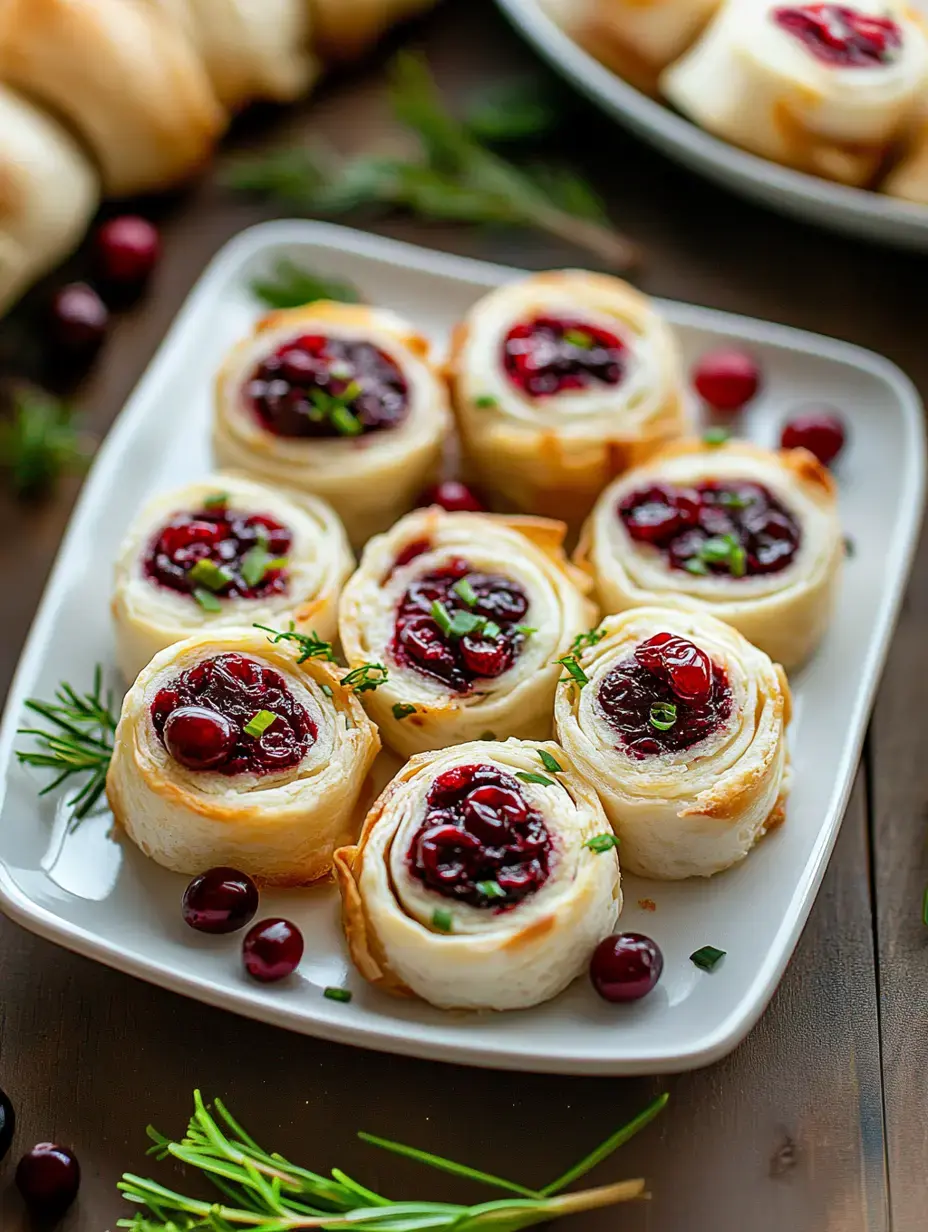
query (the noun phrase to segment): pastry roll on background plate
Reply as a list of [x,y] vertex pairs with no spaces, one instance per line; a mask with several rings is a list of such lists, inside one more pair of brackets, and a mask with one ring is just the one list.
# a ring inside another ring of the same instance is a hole
[[372,660],[387,667],[387,682],[363,698],[386,743],[403,756],[477,738],[488,732],[501,739],[511,736],[542,740],[550,734],[554,692],[561,669],[556,660],[595,619],[596,609],[584,595],[589,581],[566,561],[562,548],[564,525],[542,519],[445,512],[435,507],[410,514],[390,531],[367,544],[358,569],[345,588],[340,605],[339,626],[343,651],[352,669]]
[[579,271],[560,271],[536,275],[496,289],[477,303],[455,332],[448,371],[466,461],[482,485],[508,506],[576,523],[586,515],[604,484],[684,429],[678,353],[672,333],[645,296],[613,277]]
[[372,534],[387,528],[413,505],[419,492],[434,479],[452,423],[445,390],[429,362],[429,344],[399,317],[389,311],[325,301],[268,315],[229,355],[218,378],[213,440],[219,464],[243,471],[264,482],[310,492],[327,499],[340,515],[353,544],[359,546]]
[[113,602],[117,661],[125,678],[130,682],[158,651],[195,633],[259,623],[285,629],[291,620],[298,631],[313,633],[325,641],[334,641],[337,633],[337,603],[343,584],[355,565],[341,523],[328,505],[318,498],[276,491],[231,474],[218,474],[155,498],[143,508],[125,536],[116,566]]
[[509,740],[504,743],[476,742],[413,757],[388,786],[367,816],[359,843],[336,852],[336,870],[343,903],[343,921],[354,963],[369,982],[389,992],[414,995],[443,1008],[508,1010],[534,1006],[556,995],[585,970],[594,947],[613,931],[621,905],[619,865],[614,845],[589,841],[611,833],[596,792],[578,776],[566,754],[556,745]]
[[341,683],[339,668],[318,658],[298,663],[299,651],[286,642],[272,643],[262,631],[244,629],[196,635],[163,651],[143,671],[123,702],[107,784],[107,795],[116,820],[145,854],[172,871],[192,875],[214,866],[234,866],[265,884],[304,885],[330,871],[334,850],[357,836],[368,774],[381,742],[354,694]]
[[623,869],[649,878],[672,879],[715,874],[744,858],[763,835],[781,822],[788,781],[786,730],[790,715],[790,693],[783,669],[731,627],[703,613],[663,608],[639,608],[608,618],[576,651],[577,673],[558,688],[555,711],[556,735],[583,777],[595,786],[619,841]]
[[904,5],[875,0],[860,0],[852,6],[823,3],[785,5],[766,0],[728,0],[692,48],[663,74],[660,87],[667,98],[692,120],[719,137],[779,163],[851,185],[867,186],[908,122],[928,84],[928,41],[922,17]]
[[576,561],[592,573],[603,612],[614,613],[633,607],[657,605],[712,614],[731,625],[787,669],[799,666],[812,652],[825,632],[834,607],[844,552],[834,483],[828,471],[806,450],[769,451],[741,441],[713,446],[696,440],[669,447],[649,463],[622,477],[604,491],[585,528]]

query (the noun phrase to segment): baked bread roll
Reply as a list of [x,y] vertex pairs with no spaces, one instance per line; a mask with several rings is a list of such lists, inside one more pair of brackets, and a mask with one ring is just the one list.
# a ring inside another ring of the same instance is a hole
[[398,316],[386,310],[320,301],[298,309],[274,312],[259,322],[252,334],[232,351],[219,374],[213,436],[215,454],[221,464],[249,474],[266,483],[314,493],[328,500],[338,512],[354,546],[389,526],[415,503],[416,495],[434,479],[452,423],[445,391],[429,361],[429,344]]
[[847,184],[868,185],[911,116],[928,80],[928,40],[922,18],[906,7],[881,0],[858,0],[853,7],[827,3],[785,6],[770,0],[727,0],[695,45],[660,77],[664,95],[687,116],[715,135],[776,162]]
[[32,282],[75,249],[99,203],[99,185],[95,171],[73,139],[50,115],[38,109],[18,94],[0,84],[0,313],[7,308]]
[[493,291],[477,303],[455,333],[449,367],[453,399],[466,459],[482,485],[511,507],[576,523],[584,518],[604,484],[684,430],[678,351],[670,330],[644,296],[617,278],[580,271],[560,271],[535,275]]
[[494,738],[546,739],[550,733],[554,693],[561,669],[556,661],[595,619],[596,609],[584,595],[589,580],[569,565],[562,551],[564,524],[530,517],[507,518],[470,513],[447,513],[437,507],[409,514],[390,531],[370,541],[341,598],[339,620],[342,648],[351,668],[373,660],[387,667],[388,681],[363,698],[386,743],[402,756],[472,740],[490,732]]
[[646,877],[668,879],[712,875],[743,859],[763,835],[783,820],[788,774],[786,730],[790,715],[790,694],[784,671],[734,629],[703,613],[647,607],[608,617],[575,653],[579,671],[558,689],[555,710],[556,735],[583,777],[595,787],[619,841],[623,869]]
[[61,116],[85,143],[99,165],[106,194],[120,196],[164,188],[189,176],[203,164],[227,121],[197,54],[175,22],[145,0],[5,0],[0,7],[0,77]]
[[358,844],[336,852],[336,867],[343,908],[343,920],[352,959],[364,977],[385,991],[419,997],[441,1008],[509,1010],[533,1006],[554,997],[586,968],[595,945],[612,932],[621,906],[619,866],[614,845],[589,842],[611,834],[598,797],[558,746],[509,740],[504,743],[477,742],[414,757],[387,787],[368,815]]
[[317,498],[275,491],[234,475],[219,474],[155,498],[142,509],[124,538],[116,566],[113,605],[117,664],[130,683],[157,652],[191,635],[262,623],[285,630],[292,621],[298,632],[313,633],[328,643],[336,639],[338,597],[355,564],[340,522],[329,506]]
[[844,547],[838,515],[835,485],[828,471],[807,450],[770,451],[735,440],[720,447],[689,440],[667,448],[651,462],[620,478],[603,492],[585,528],[575,559],[592,574],[600,604],[606,614],[651,605],[709,613],[738,629],[747,639],[789,670],[801,664],[817,646],[830,619],[840,579]]
[[265,884],[301,886],[329,872],[334,850],[357,835],[367,776],[379,748],[378,734],[334,665],[314,657],[298,664],[299,651],[284,640],[275,644],[257,629],[198,634],[159,653],[141,674],[124,700],[106,790],[116,820],[146,855],[173,871],[193,875],[215,866],[232,866]]
[[345,61],[359,57],[383,35],[392,25],[425,11],[434,5],[435,0],[309,0],[317,45],[323,57],[339,61]]

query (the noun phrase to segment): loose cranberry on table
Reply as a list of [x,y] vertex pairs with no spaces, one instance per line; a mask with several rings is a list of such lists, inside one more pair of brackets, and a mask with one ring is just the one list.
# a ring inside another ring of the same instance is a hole
[[596,947],[590,962],[590,978],[596,992],[605,1000],[615,1003],[640,999],[653,990],[660,978],[663,968],[663,956],[657,944],[645,935],[634,933],[624,933],[607,937]]
[[0,1162],[6,1156],[9,1150],[14,1136],[16,1119],[14,1106],[6,1093],[0,1088]]
[[846,429],[841,417],[829,409],[807,411],[791,418],[784,426],[781,437],[782,448],[804,448],[813,454],[823,465],[828,466],[839,456],[846,442]]
[[226,934],[239,930],[251,922],[257,911],[259,903],[259,893],[254,881],[246,874],[228,867],[216,867],[197,876],[189,884],[184,894],[182,906],[184,920],[192,929],[211,934]]
[[19,1162],[15,1176],[16,1184],[30,1211],[39,1216],[57,1216],[62,1214],[70,1207],[77,1195],[80,1184],[80,1166],[74,1153],[68,1149],[51,1143],[41,1143],[32,1148]]
[[153,271],[160,257],[161,247],[159,232],[153,224],[143,217],[127,215],[114,218],[100,226],[96,235],[96,261],[101,277],[108,283],[122,287],[137,287],[146,281]]
[[73,283],[65,286],[56,295],[51,304],[52,330],[54,341],[74,358],[88,358],[99,348],[105,338],[109,323],[109,312],[103,301],[94,289],[85,283]]
[[456,480],[447,480],[426,490],[417,501],[418,506],[438,505],[449,512],[485,512],[485,507],[475,494],[466,485]]
[[711,407],[717,410],[734,412],[739,410],[755,396],[760,386],[761,377],[757,362],[747,353],[733,349],[720,349],[708,353],[699,360],[693,371],[693,383],[701,398]]
[[304,947],[303,937],[297,926],[283,918],[274,918],[259,922],[247,934],[243,943],[243,963],[248,974],[259,982],[266,983],[277,982],[291,975],[297,968],[302,958]]

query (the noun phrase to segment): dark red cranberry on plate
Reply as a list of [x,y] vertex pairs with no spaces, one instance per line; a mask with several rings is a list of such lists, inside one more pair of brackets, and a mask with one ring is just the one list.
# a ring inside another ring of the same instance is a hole
[[50,1143],[39,1143],[20,1159],[15,1176],[16,1184],[28,1208],[35,1215],[48,1217],[61,1215],[70,1207],[77,1195],[80,1184],[80,1166],[74,1153],[67,1148]]
[[15,1130],[15,1110],[11,1100],[4,1091],[0,1088],[0,1162],[7,1154],[11,1145]]
[[298,967],[303,954],[304,944],[301,932],[293,923],[281,918],[272,918],[260,922],[252,927],[243,940],[243,960],[246,971],[254,979],[263,983],[277,982],[291,975]]
[[828,466],[839,456],[846,442],[846,428],[840,416],[826,409],[808,411],[795,416],[784,425],[781,437],[782,448],[804,448],[813,454],[823,465]]
[[94,289],[85,283],[71,283],[60,289],[54,298],[51,305],[52,330],[55,342],[73,358],[90,358],[104,341],[109,323],[109,312],[103,301]]
[[253,920],[259,906],[259,892],[254,882],[247,874],[228,867],[216,867],[197,876],[189,883],[183,897],[182,909],[185,922],[196,931],[212,934],[227,934],[243,928]]
[[239,736],[238,728],[224,715],[215,710],[199,706],[183,706],[171,712],[164,725],[163,736],[166,748],[179,763],[191,769],[204,770],[219,766],[226,761]]
[[720,349],[706,354],[698,362],[693,372],[693,383],[702,400],[716,410],[735,412],[747,404],[756,394],[760,386],[760,372],[756,361],[747,353],[734,349]]
[[417,502],[419,506],[437,505],[449,512],[485,512],[485,507],[469,487],[457,480],[447,480],[430,488],[423,493]]
[[660,978],[663,967],[663,956],[657,944],[645,935],[634,933],[624,933],[608,937],[597,946],[590,961],[590,977],[595,990],[604,999],[611,1002],[624,1002],[640,999],[653,990]]
[[160,257],[161,245],[159,233],[156,227],[146,219],[135,215],[127,215],[114,218],[100,226],[96,235],[96,261],[101,277],[109,284],[126,288],[136,288],[142,285],[151,275]]

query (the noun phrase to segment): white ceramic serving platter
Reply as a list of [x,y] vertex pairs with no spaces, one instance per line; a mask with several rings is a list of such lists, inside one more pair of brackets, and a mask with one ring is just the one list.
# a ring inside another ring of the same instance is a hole
[[[834,403],[848,417],[853,436],[840,470],[842,517],[856,545],[832,631],[815,660],[795,679],[796,714],[791,733],[796,778],[787,821],[739,867],[707,881],[664,884],[626,879],[623,927],[654,935],[666,957],[663,980],[649,998],[630,1006],[608,1006],[582,980],[553,1002],[535,1010],[505,1014],[445,1013],[374,991],[351,969],[338,924],[337,895],[333,886],[263,895],[262,914],[292,917],[306,933],[306,955],[298,975],[280,986],[259,986],[243,976],[237,938],[205,938],[183,925],[178,904],[186,880],[149,863],[129,842],[110,836],[110,814],[100,813],[69,834],[62,800],[36,795],[44,778],[14,762],[13,748],[24,697],[50,697],[61,679],[86,688],[99,661],[115,683],[109,613],[110,565],[127,522],[150,494],[188,481],[209,469],[208,430],[213,376],[225,351],[262,312],[248,286],[283,256],[356,282],[368,300],[400,310],[442,346],[451,325],[489,288],[517,276],[517,271],[447,256],[332,226],[300,221],[267,224],[240,235],[211,263],[99,454],[72,521],[13,684],[0,739],[0,901],[7,914],[44,937],[163,986],[252,1017],[329,1039],[425,1057],[518,1069],[611,1074],[667,1071],[705,1065],[729,1051],[757,1020],[780,978],[815,896],[839,827],[920,521],[923,496],[924,444],[920,400],[908,381],[890,362],[852,346],[781,327],[675,303],[661,305],[676,329],[687,361],[724,339],[746,344],[760,359],[767,384],[745,422],[750,437],[772,444],[783,415],[805,401]],[[729,955],[712,975],[697,970],[687,956],[705,943],[725,949]],[[355,996],[349,1004],[322,997],[326,985],[348,986]]]
[[928,208],[870,191],[845,186],[778,165],[733,146],[696,126],[663,103],[648,97],[613,73],[574,43],[543,10],[539,0],[496,0],[522,35],[564,76],[611,116],[677,161],[741,195],[818,225],[900,247],[928,250]]

